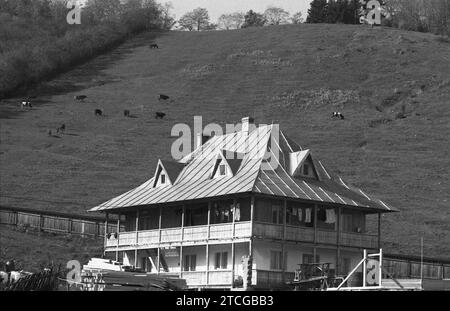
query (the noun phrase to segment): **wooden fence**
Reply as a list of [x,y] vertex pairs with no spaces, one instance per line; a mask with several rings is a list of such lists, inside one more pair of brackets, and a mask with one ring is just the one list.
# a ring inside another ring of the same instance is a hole
[[[84,216],[80,215],[56,212],[51,212],[28,209],[0,206],[0,225],[9,225],[19,227],[29,227],[44,232],[79,235],[83,237],[104,237],[105,229],[105,218],[94,216]],[[117,232],[117,225],[115,220],[110,220],[107,233]]]

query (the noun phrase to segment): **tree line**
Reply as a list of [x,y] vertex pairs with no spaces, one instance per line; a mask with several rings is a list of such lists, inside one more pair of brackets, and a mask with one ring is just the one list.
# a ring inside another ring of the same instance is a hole
[[[379,0],[381,16],[381,25],[414,31],[429,32],[444,35],[450,35],[450,0]],[[370,11],[358,0],[313,0],[308,11],[307,23],[333,23],[356,24],[360,23],[360,17],[365,15]]]
[[[450,35],[450,0],[379,0],[382,25],[408,30],[427,32],[445,35]],[[251,10],[246,13],[237,12],[221,15],[216,23],[211,22],[207,9],[203,8],[198,8],[182,16],[178,21],[181,29],[192,31],[211,30],[225,30],[285,24],[299,24],[304,22],[302,12],[298,12],[292,15],[280,7],[270,6],[262,14]],[[367,16],[370,10],[364,6],[370,1],[350,0],[312,0],[305,23],[327,23],[360,24],[362,16]]]
[[279,7],[271,6],[266,9],[264,13],[259,13],[252,10],[248,11],[247,13],[239,12],[230,13],[221,15],[216,23],[211,22],[207,8],[198,8],[183,15],[178,21],[180,28],[184,30],[194,31],[211,30],[227,30],[253,27],[257,27],[269,25],[291,24],[298,24],[304,21],[301,12],[298,12],[291,16],[290,13]]
[[120,0],[88,0],[86,4],[81,10],[81,24],[70,25],[67,21],[68,13],[72,10],[67,8],[68,0],[0,0],[0,99],[17,89],[42,80],[67,69],[71,66],[86,60],[107,50],[123,41],[130,35],[147,30],[159,30],[170,29],[175,21],[171,14],[171,8],[169,4],[162,5],[153,0],[129,0],[125,2]]

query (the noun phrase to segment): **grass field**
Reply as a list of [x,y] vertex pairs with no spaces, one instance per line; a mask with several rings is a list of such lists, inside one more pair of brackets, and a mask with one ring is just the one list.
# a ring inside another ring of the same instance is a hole
[[[144,182],[153,174],[157,158],[169,158],[171,143],[170,130],[175,123],[193,124],[193,115],[203,116],[203,123],[237,123],[243,116],[253,115],[258,123],[279,123],[285,132],[348,181],[400,209],[400,213],[384,216],[383,233],[387,252],[418,254],[420,247],[420,237],[424,235],[425,255],[450,258],[450,42],[430,34],[399,31],[394,29],[344,25],[288,25],[223,32],[170,32],[156,38],[160,50],[147,48],[155,34],[145,34],[130,40],[115,50],[40,86],[26,95],[38,94],[35,106],[31,111],[21,111],[14,98],[1,102],[0,154],[1,204],[84,213],[88,209]],[[66,134],[50,138],[48,129],[54,130],[63,123],[67,124]],[[175,100],[169,104],[158,103],[158,93],[168,94]],[[341,111],[347,118],[343,121],[331,121],[332,111]],[[72,96],[83,93],[89,97],[85,103],[75,102]],[[162,121],[154,119],[155,111],[163,111],[169,116]],[[94,117],[96,107],[105,111],[104,117]],[[123,117],[123,109],[130,109],[133,118]]]

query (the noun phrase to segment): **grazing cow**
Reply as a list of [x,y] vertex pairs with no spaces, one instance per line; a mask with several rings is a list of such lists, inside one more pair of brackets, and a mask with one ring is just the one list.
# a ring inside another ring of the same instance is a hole
[[342,113],[340,112],[333,112],[332,118],[341,118],[339,119],[343,120],[345,119]]
[[124,110],[124,116],[126,117],[130,117],[130,110]]
[[155,117],[155,119],[162,119],[167,115],[164,113],[160,112],[156,112]]
[[170,99],[170,97],[166,95],[162,94],[160,94],[158,98],[158,100],[162,100],[166,101],[166,100]]
[[103,111],[100,109],[95,109],[95,115],[98,116],[102,116],[103,115]]
[[88,97],[85,95],[76,95],[78,96],[74,96],[74,99],[77,101],[83,101]]
[[150,47],[150,49],[156,49],[154,48],[159,49],[159,46],[156,44],[151,44]]
[[27,100],[25,100],[21,102],[21,107],[22,109],[27,107],[32,108],[32,104],[31,101]]
[[66,128],[65,124],[63,124],[58,128],[57,129],[57,133],[62,133],[63,135]]

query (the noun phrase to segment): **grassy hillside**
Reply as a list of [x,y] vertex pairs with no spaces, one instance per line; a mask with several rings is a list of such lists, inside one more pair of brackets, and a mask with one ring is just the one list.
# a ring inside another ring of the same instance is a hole
[[[224,32],[172,32],[158,38],[159,50],[148,49],[153,34],[145,34],[129,41],[117,49],[30,92],[38,95],[37,107],[30,111],[21,111],[11,98],[1,104],[0,154],[1,204],[82,212],[145,181],[153,174],[157,159],[169,157],[171,142],[170,131],[173,125],[180,122],[192,124],[194,115],[202,115],[204,122],[233,123],[248,115],[255,116],[257,123],[279,122],[286,133],[304,147],[311,148],[316,156],[346,180],[364,189],[400,209],[401,213],[384,216],[383,232],[388,252],[418,253],[421,235],[425,237],[425,251],[428,256],[450,257],[450,137],[450,43],[434,35],[360,26],[312,25],[289,25]],[[46,132],[66,123],[66,134],[60,137],[49,137]],[[171,95],[176,100],[170,104],[159,103],[156,95],[160,93]],[[345,121],[331,121],[332,111],[341,111],[346,117]],[[169,116],[163,121],[154,119],[154,111],[165,111]],[[73,102],[76,93],[90,96],[85,103]],[[104,108],[105,116],[97,119],[93,113],[96,108]],[[130,109],[135,118],[123,118],[123,109]]]

